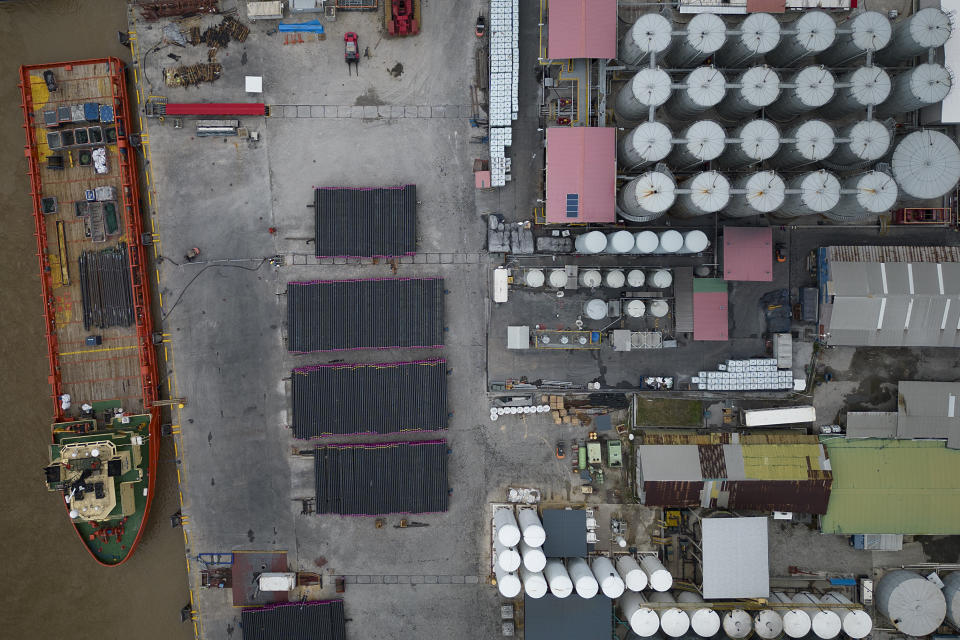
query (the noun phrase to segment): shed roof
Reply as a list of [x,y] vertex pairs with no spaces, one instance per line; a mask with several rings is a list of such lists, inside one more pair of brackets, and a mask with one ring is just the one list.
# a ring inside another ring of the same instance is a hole
[[772,229],[768,227],[724,227],[723,255],[724,265],[724,280],[772,282],[773,253],[772,242]]
[[728,330],[729,325],[728,316],[728,297],[725,281],[720,279],[695,278],[694,283],[693,303],[694,315],[694,340],[725,341],[729,339]]
[[601,594],[589,599],[577,597],[559,598],[549,593],[541,598],[525,597],[524,612],[524,637],[528,640],[558,640],[567,639],[610,638],[613,634],[610,600]]
[[549,0],[547,57],[554,60],[577,58],[611,59],[617,56],[617,0]]
[[586,532],[586,511],[574,509],[544,509],[542,513],[542,521],[546,537],[542,550],[547,557],[585,557],[587,553]]
[[702,520],[703,568],[703,597],[708,598],[765,598],[769,596],[768,540],[768,523],[765,517],[743,518],[706,518]]
[[608,127],[552,127],[547,129],[546,144],[547,151],[546,176],[546,221],[552,223],[615,222],[616,166],[615,129]]
[[847,412],[846,437],[851,438],[895,438],[897,430],[897,412]]
[[943,439],[947,440],[947,447],[951,449],[960,449],[960,383],[952,382],[900,381],[898,387],[898,406],[897,437],[901,439],[924,438]]

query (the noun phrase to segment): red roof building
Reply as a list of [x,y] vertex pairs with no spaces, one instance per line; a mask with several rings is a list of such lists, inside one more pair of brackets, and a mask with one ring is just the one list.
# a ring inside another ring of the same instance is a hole
[[550,127],[546,133],[546,222],[551,223],[609,223],[615,221],[616,169],[616,137],[614,128],[600,127]]
[[728,300],[727,285],[724,280],[713,278],[695,278],[693,288],[694,340],[709,341],[725,341],[729,340],[728,329]]
[[773,257],[772,228],[768,227],[723,227],[723,258],[724,280],[768,282],[772,281]]
[[611,59],[617,56],[617,0],[548,0],[548,58],[555,60],[577,58]]

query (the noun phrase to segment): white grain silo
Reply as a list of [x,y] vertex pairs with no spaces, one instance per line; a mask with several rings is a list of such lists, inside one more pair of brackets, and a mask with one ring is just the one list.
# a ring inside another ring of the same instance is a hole
[[820,598],[821,603],[831,605],[833,610],[840,616],[844,633],[854,640],[860,640],[866,637],[871,632],[873,625],[870,615],[861,608],[854,605],[852,601],[840,592],[828,592]]
[[[728,179],[722,174],[716,171],[706,171],[694,175],[680,184],[680,189],[687,191],[678,195],[675,205],[671,210],[671,215],[682,218],[690,218],[715,213],[726,207],[730,199],[730,184]],[[699,253],[699,251],[689,251],[689,253]],[[683,247],[680,252],[686,252]]]
[[620,45],[619,52],[620,60],[626,64],[635,66],[647,60],[651,53],[660,54],[670,48],[673,28],[669,20],[660,14],[654,13],[646,13],[639,17],[626,33]]
[[554,288],[561,289],[566,287],[569,277],[564,269],[553,269],[549,271],[548,282],[549,286]]
[[522,559],[523,565],[528,571],[536,573],[542,571],[546,564],[546,559],[545,555],[540,547],[535,547],[528,545],[522,539],[518,547]]
[[624,582],[617,572],[611,560],[604,556],[598,556],[593,559],[592,566],[592,570],[605,596],[612,599],[620,597],[624,593],[625,587]]
[[746,118],[773,103],[779,96],[781,91],[780,78],[777,71],[765,65],[751,67],[740,74],[732,83],[733,87],[729,88],[724,98],[716,107],[716,111],[723,117],[729,120],[736,121]]
[[[673,280],[671,272],[665,269],[659,269],[654,271],[649,280],[652,287],[659,289],[665,289],[670,287]],[[658,574],[658,580],[660,584],[664,584],[667,580],[662,574]],[[642,559],[648,556],[641,556],[641,565],[647,573],[649,578],[648,567],[642,564]],[[656,567],[651,560],[651,567]],[[662,569],[662,564],[658,566]],[[657,589],[661,591],[666,589]]]
[[807,57],[821,53],[833,45],[836,38],[836,23],[830,15],[822,11],[809,9],[803,11],[799,18],[790,23],[784,24],[784,32],[791,31],[783,34],[779,45],[765,57],[769,64],[779,67],[794,67]]
[[524,589],[526,595],[532,598],[537,599],[541,598],[546,595],[548,588],[547,582],[542,572],[538,571],[529,571],[525,566],[520,568],[519,573]]
[[733,189],[744,193],[732,193],[730,202],[721,214],[727,218],[735,218],[750,217],[770,213],[780,208],[785,200],[785,192],[786,186],[784,181],[775,171],[760,171],[737,179],[733,184]]
[[512,572],[517,570],[521,563],[521,556],[515,547],[507,547],[501,544],[499,540],[495,538],[494,543],[494,548],[496,564],[502,569],[507,572]]
[[725,151],[718,160],[718,165],[726,169],[740,168],[761,162],[770,158],[776,154],[780,145],[780,132],[777,126],[768,120],[756,119],[748,122],[732,131]]
[[609,254],[622,254],[629,253],[635,245],[635,239],[632,233],[624,230],[620,230],[612,233],[607,234],[607,243],[605,252]]
[[944,584],[943,591],[946,603],[946,619],[955,627],[960,627],[960,571],[954,571],[941,578]]
[[579,273],[579,285],[588,288],[595,288],[600,286],[602,282],[602,277],[600,271],[593,269],[587,269]]
[[885,14],[875,11],[864,11],[842,22],[837,27],[846,33],[838,33],[835,42],[831,47],[819,54],[818,59],[821,63],[834,67],[841,66],[869,52],[877,52],[889,44],[892,34],[892,25]]
[[800,115],[823,106],[833,99],[835,91],[835,80],[833,74],[825,68],[820,66],[808,66],[793,74],[786,82],[790,87],[783,90],[777,100],[766,109],[766,115],[776,120],[791,120]]
[[657,603],[661,606],[656,610],[660,619],[660,627],[664,634],[672,638],[678,638],[687,633],[690,627],[690,618],[686,611],[676,606],[676,600],[672,594],[668,592],[652,592],[647,599],[652,603]]
[[805,638],[809,634],[811,627],[811,621],[809,615],[803,610],[793,606],[793,601],[788,595],[782,592],[772,592],[770,598],[770,602],[789,606],[778,608],[778,612],[782,619],[784,633],[789,637],[795,639]]
[[960,178],[960,150],[955,142],[943,133],[929,130],[922,130],[907,135],[898,143],[893,153],[891,162],[893,173],[902,194],[902,199],[921,199],[938,198],[952,189]]
[[639,288],[643,286],[646,280],[644,271],[638,269],[633,269],[627,272],[627,286],[631,288]]
[[551,593],[558,598],[565,598],[571,595],[573,591],[573,584],[565,567],[561,559],[555,558],[548,559],[545,567],[543,573],[548,583]]
[[701,13],[695,15],[681,31],[680,35],[674,38],[671,46],[665,57],[668,66],[672,68],[686,68],[695,67],[718,51],[727,42],[726,25],[718,15],[707,13]]
[[593,298],[584,303],[583,308],[583,313],[588,319],[597,321],[605,319],[607,317],[608,309],[607,304],[604,300]]
[[606,272],[604,279],[604,283],[607,288],[618,289],[625,287],[626,278],[625,273],[621,270],[615,269]]
[[518,508],[518,515],[519,526],[522,534],[523,542],[532,547],[539,547],[544,543],[546,536],[545,531],[535,509],[529,508]]
[[896,22],[893,27],[893,34],[890,45],[875,55],[875,60],[884,65],[895,66],[917,56],[926,56],[929,49],[943,46],[949,37],[952,29],[950,16],[939,8],[925,8]]
[[847,142],[839,142],[834,153],[829,160],[831,164],[841,166],[845,168],[855,167],[859,164],[865,164],[878,160],[886,155],[890,147],[892,139],[889,129],[883,124],[875,120],[862,120],[842,128],[838,133],[838,138]]
[[891,210],[896,205],[899,191],[894,178],[886,173],[879,171],[870,171],[859,175],[850,177],[844,179],[841,186],[846,193],[841,193],[840,201],[836,207],[823,215],[830,219],[841,222],[859,220],[881,214]]
[[650,108],[659,106],[665,103],[671,95],[672,87],[672,80],[667,72],[659,68],[644,68],[639,71],[625,84],[621,88],[617,94],[614,105],[617,120],[627,122],[638,122],[648,120]]
[[644,167],[664,159],[671,151],[673,147],[673,133],[663,122],[643,122],[621,138],[618,144],[618,157],[621,169],[629,171]]
[[663,318],[669,313],[669,305],[665,300],[655,299],[648,304],[648,310],[650,315],[656,318]]
[[654,636],[660,628],[659,618],[654,610],[648,606],[646,598],[640,592],[626,592],[619,600],[622,616],[629,625],[632,631],[638,635],[646,638]]
[[646,311],[646,305],[642,300],[636,299],[628,301],[625,307],[626,315],[631,318],[642,318]]
[[642,569],[639,564],[632,556],[626,555],[622,555],[617,558],[616,566],[628,590],[636,592],[642,591],[646,587],[648,582],[646,574]]
[[709,247],[710,243],[706,233],[700,230],[693,230],[684,233],[684,242],[680,253],[689,254],[698,254],[703,252]]
[[606,235],[599,231],[593,231],[577,236],[575,242],[575,248],[577,253],[584,254],[594,254],[601,253],[606,249],[607,241]]
[[675,146],[668,158],[669,165],[675,169],[682,169],[713,160],[720,156],[724,152],[726,135],[722,126],[717,122],[710,120],[699,120],[682,130],[678,139],[682,141]]
[[883,117],[913,111],[935,103],[942,102],[949,92],[952,85],[952,80],[949,72],[941,65],[933,63],[925,63],[900,73],[894,76],[889,98],[875,109],[876,116]]
[[784,141],[780,146],[779,151],[767,164],[779,169],[795,168],[824,160],[835,151],[835,134],[833,128],[823,120],[809,120],[784,132]]
[[677,253],[682,249],[683,243],[683,236],[679,231],[671,230],[664,231],[659,234],[659,244],[656,253],[661,254],[673,254]]
[[821,111],[833,118],[860,111],[864,114],[869,106],[875,107],[888,99],[892,86],[892,81],[888,73],[879,66],[863,66],[840,77],[839,82],[844,86],[837,89],[834,99]]
[[505,547],[514,547],[520,542],[521,536],[512,508],[502,507],[494,510],[494,522],[497,540]]
[[590,599],[597,595],[599,589],[599,585],[590,568],[585,558],[576,557],[567,559],[567,569],[577,594],[580,598]]
[[635,234],[635,248],[633,253],[644,255],[654,253],[659,245],[659,238],[655,232],[651,231],[643,231]]
[[630,181],[619,190],[618,197],[618,203],[621,215],[635,222],[644,222],[660,218],[673,205],[676,197],[675,191],[676,185],[672,176],[664,171],[649,171]]
[[724,614],[722,623],[723,629],[728,638],[732,640],[739,640],[748,636],[753,630],[753,622],[751,616],[745,611],[741,609],[734,609]]
[[755,613],[753,623],[754,631],[761,640],[774,640],[782,635],[783,631],[783,622],[781,616],[775,611],[771,609],[761,609]]
[[682,608],[687,611],[690,619],[690,627],[697,636],[704,638],[711,638],[717,634],[721,627],[721,621],[718,613],[707,605],[704,600],[699,594],[688,591],[680,591],[677,595],[677,600]]
[[517,573],[504,571],[498,564],[494,566],[498,590],[503,597],[508,598],[513,598],[520,594],[522,587],[521,581]]
[[842,629],[842,625],[839,615],[831,608],[827,609],[821,608],[819,598],[808,592],[801,592],[794,595],[793,600],[794,604],[807,613],[811,621],[811,628],[815,635],[823,640],[831,640],[839,635]]
[[781,38],[780,25],[776,18],[769,14],[763,13],[752,13],[732,30],[739,30],[741,34],[728,37],[727,42],[716,55],[717,64],[723,67],[743,67],[774,49],[779,43]]
[[[823,170],[802,174],[791,179],[787,186],[788,191],[783,206],[775,213],[779,217],[797,217],[807,215],[817,215],[822,214],[833,209],[839,202],[841,189],[839,181],[833,173]],[[793,193],[788,192],[793,189]]]
[[877,610],[884,616],[902,633],[909,636],[921,637],[931,634],[943,623],[946,613],[946,603],[944,594],[937,585],[912,571],[896,570],[885,574],[876,585],[874,596]]
[[526,274],[524,280],[526,286],[533,288],[538,288],[543,286],[545,282],[545,276],[543,270],[539,269],[530,269]]
[[721,71],[712,66],[702,66],[691,71],[682,81],[683,88],[676,92],[667,102],[662,113],[665,116],[678,121],[686,121],[694,118],[718,104],[726,94],[726,79]]
[[[650,587],[657,591],[663,592],[667,591],[672,587],[673,581],[670,573],[659,560],[655,555],[641,555],[640,560],[641,566],[648,577]],[[653,280],[656,281],[659,270],[654,276]],[[658,286],[655,281],[653,286]],[[654,302],[663,302],[658,300]],[[655,305],[651,304],[651,308]]]

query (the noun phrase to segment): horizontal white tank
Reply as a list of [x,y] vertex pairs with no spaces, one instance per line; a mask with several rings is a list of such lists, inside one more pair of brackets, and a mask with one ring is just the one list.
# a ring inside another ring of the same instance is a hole
[[532,547],[521,540],[518,546],[522,559],[523,565],[529,572],[541,572],[544,568],[546,563],[546,559],[545,555],[540,547]]
[[517,572],[506,572],[496,564],[495,572],[498,590],[503,597],[508,598],[513,598],[519,595],[522,589],[522,584]]
[[675,181],[669,173],[658,171],[649,171],[630,181],[619,190],[617,202],[622,215],[633,221],[643,222],[659,218],[673,205],[676,197],[675,191],[676,187]]
[[635,245],[635,239],[632,233],[628,231],[622,230],[607,234],[607,243],[605,252],[611,254],[625,254],[630,252]]
[[607,303],[601,299],[591,299],[583,304],[583,314],[592,320],[601,320],[607,317],[608,310]]
[[758,637],[764,640],[774,640],[779,637],[783,632],[783,622],[781,616],[776,611],[769,609],[762,609],[754,614],[754,631]]
[[875,112],[878,117],[884,117],[916,110],[935,103],[942,102],[950,91],[952,84],[951,74],[942,65],[933,63],[924,63],[894,76],[889,98],[876,108]]
[[623,168],[627,170],[635,170],[663,160],[670,154],[673,147],[673,135],[669,127],[658,121],[643,122],[621,138],[618,144],[618,159]]
[[894,178],[886,173],[879,171],[871,171],[866,173],[845,178],[841,185],[842,189],[854,192],[841,194],[840,200],[837,206],[824,215],[835,221],[847,221],[858,220],[884,213],[891,210],[896,205],[899,191]]
[[[657,299],[650,302],[648,309],[650,315],[656,318],[661,318],[666,316],[669,311],[669,304],[663,300]],[[651,575],[651,585],[653,585],[653,578]]]
[[893,25],[893,35],[890,44],[876,54],[875,59],[878,63],[890,66],[895,66],[917,56],[926,56],[929,49],[943,46],[949,38],[952,28],[950,16],[939,8],[929,7],[904,17]]
[[820,601],[816,596],[808,592],[801,592],[794,595],[793,602],[800,608],[807,612],[811,620],[811,628],[815,635],[823,640],[831,640],[839,635],[842,629],[841,619],[834,610],[819,607]]
[[675,146],[668,158],[669,165],[676,169],[684,168],[713,160],[717,158],[723,153],[725,146],[726,133],[720,124],[711,120],[699,120],[682,130],[678,139],[683,141]]
[[690,618],[686,611],[676,606],[676,599],[668,592],[652,592],[648,598],[651,603],[657,603],[662,606],[657,610],[660,620],[661,629],[664,634],[672,638],[679,638],[688,632],[690,628]]
[[930,130],[921,130],[907,135],[899,141],[892,155],[891,162],[892,170],[904,199],[927,199],[941,197],[952,189],[960,178],[960,151],[955,141],[942,133]]
[[733,185],[734,189],[747,192],[732,195],[729,205],[722,211],[722,215],[727,218],[733,218],[750,217],[773,212],[781,207],[785,199],[785,192],[786,186],[784,181],[775,171],[761,171],[737,179]]
[[835,134],[833,128],[823,120],[808,120],[784,132],[784,139],[793,141],[781,144],[779,152],[769,162],[770,166],[780,169],[794,168],[822,161],[830,156],[835,151]]
[[584,287],[591,288],[599,287],[602,283],[602,278],[601,274],[598,270],[588,269],[579,273],[579,284]]
[[577,594],[580,598],[590,599],[597,595],[599,589],[599,585],[590,568],[587,562],[584,558],[574,557],[567,560],[567,569]]
[[545,281],[545,276],[543,271],[539,269],[530,269],[525,276],[525,283],[528,287],[537,288],[542,287]]
[[603,252],[606,248],[607,244],[607,240],[606,235],[599,231],[592,231],[587,233],[577,236],[575,242],[575,248],[577,253],[586,254],[595,254]]
[[892,142],[890,131],[884,124],[875,120],[862,120],[842,128],[838,133],[838,138],[847,141],[837,143],[835,152],[830,158],[830,163],[848,168],[878,160],[887,154]]
[[695,69],[685,76],[682,82],[684,88],[676,92],[665,105],[663,115],[675,120],[684,121],[694,118],[718,104],[724,97],[726,93],[726,79],[721,71],[711,66],[703,66]]
[[890,42],[892,35],[892,25],[885,14],[875,11],[864,11],[842,22],[837,27],[846,33],[838,33],[835,42],[831,47],[819,54],[818,59],[821,63],[831,66],[841,66],[869,52],[876,52],[886,47]]
[[633,632],[641,637],[648,638],[653,636],[658,632],[660,625],[659,617],[653,609],[649,607],[646,599],[641,593],[632,591],[624,594],[619,600],[622,617],[629,625]]
[[664,231],[659,234],[659,243],[656,253],[661,254],[672,254],[677,253],[682,249],[683,243],[683,235],[678,231],[672,229]]
[[[680,184],[680,188],[689,191],[678,195],[675,206],[671,210],[671,215],[683,218],[690,218],[715,213],[725,208],[730,201],[730,184],[726,176],[717,171],[706,171],[694,175]],[[685,251],[685,246],[680,252],[693,253],[698,253],[704,249],[694,251]]]
[[722,623],[723,629],[728,638],[732,640],[739,640],[748,636],[753,630],[752,618],[747,612],[741,609],[734,609],[724,614]]
[[545,531],[535,509],[527,508],[518,508],[518,515],[519,526],[522,534],[523,542],[532,547],[539,547],[544,543],[546,536]]
[[885,574],[876,584],[874,595],[877,611],[888,619],[896,629],[905,635],[919,637],[930,635],[943,623],[946,613],[946,603],[944,594],[937,585],[912,571],[902,570],[895,570]]
[[680,253],[691,254],[697,254],[706,250],[710,244],[708,237],[702,230],[693,230],[685,233],[683,247]]
[[784,633],[789,637],[795,639],[805,638],[810,633],[811,627],[811,621],[809,615],[803,610],[799,608],[791,606],[793,603],[792,599],[786,593],[780,592],[772,592],[770,598],[770,602],[789,606],[777,609],[782,619]]
[[818,215],[831,210],[838,204],[840,197],[840,183],[834,174],[824,170],[819,170],[800,175],[790,180],[787,186],[789,191],[794,189],[795,193],[788,193],[782,206],[777,215],[783,217],[797,217],[807,215]]
[[569,277],[564,269],[552,269],[549,273],[548,280],[549,286],[559,289],[563,288],[568,284]]
[[623,580],[627,589],[634,592],[639,592],[646,588],[648,582],[647,577],[637,561],[632,556],[626,555],[622,555],[617,558],[616,565],[617,569]]
[[617,572],[612,561],[608,558],[604,556],[593,557],[592,566],[592,570],[605,596],[612,599],[620,597],[624,593],[625,587],[624,582]]
[[717,634],[721,627],[721,620],[718,613],[707,605],[704,600],[699,594],[688,591],[679,591],[676,597],[681,607],[687,611],[690,619],[690,627],[695,634],[702,638],[711,638]]
[[651,231],[642,231],[635,234],[635,248],[633,253],[644,255],[654,253],[659,245],[659,238],[655,232]]
[[955,627],[960,627],[960,571],[954,571],[942,577],[944,586],[942,591],[946,602],[946,619]]
[[732,82],[740,87],[729,88],[724,98],[716,107],[716,111],[724,118],[735,122],[748,117],[761,109],[770,105],[779,97],[781,91],[779,74],[775,70],[765,65],[751,67],[744,71],[737,77]]
[[519,529],[512,508],[501,507],[494,510],[494,522],[497,540],[505,547],[514,547],[520,542],[521,534]]
[[644,316],[646,309],[645,303],[642,300],[634,299],[626,303],[626,313],[628,317],[635,318],[640,318]]
[[673,44],[665,56],[668,65],[673,68],[687,68],[695,66],[701,63],[720,49],[726,43],[726,25],[718,15],[707,13],[699,13],[694,16],[681,32],[679,36],[674,38]]
[[768,117],[780,121],[792,120],[799,115],[816,109],[825,105],[833,99],[835,92],[835,80],[833,74],[824,67],[816,66],[807,66],[794,74],[786,81],[793,86],[783,90],[778,100],[768,107],[765,112]]
[[[673,279],[670,271],[664,269],[660,269],[653,272],[653,273],[649,280],[650,285],[655,288],[664,289],[671,286]],[[646,572],[646,567],[644,567],[644,568]]]
[[548,559],[545,567],[543,573],[548,583],[551,593],[558,598],[565,598],[570,596],[573,592],[573,584],[565,567],[561,559],[554,558]]
[[821,603],[833,606],[831,610],[836,612],[841,618],[843,632],[854,640],[860,640],[866,637],[871,632],[873,625],[870,615],[861,608],[854,605],[852,601],[843,594],[838,592],[828,592],[820,598]]
[[650,107],[658,107],[668,100],[672,92],[672,80],[667,72],[659,68],[644,68],[639,71],[621,87],[615,99],[614,108],[617,119],[624,122],[639,122],[648,119]]
[[520,568],[519,573],[524,589],[526,595],[532,598],[537,599],[541,598],[546,595],[548,588],[547,582],[542,572],[538,571],[530,571],[525,566]]
[[751,13],[738,25],[734,26],[733,30],[741,31],[739,35],[731,35],[716,56],[717,64],[723,67],[740,67],[745,66],[760,57],[765,55],[775,48],[781,40],[780,25],[776,18],[766,13]]
[[605,287],[616,289],[623,288],[626,282],[626,276],[622,270],[611,270],[606,273],[604,280]]
[[[655,555],[641,555],[640,560],[641,566],[648,577],[650,587],[656,591],[664,592],[669,590],[672,586],[673,582],[672,577],[670,573],[659,560]],[[655,299],[650,305],[652,314],[655,303],[664,301]],[[653,278],[656,279],[656,273]]]
[[892,86],[892,81],[888,73],[879,66],[863,66],[845,74],[839,78],[839,82],[848,86],[838,88],[832,101],[823,109],[823,113],[833,118],[861,111],[865,116],[868,105],[875,107],[888,99]]
[[732,131],[725,151],[718,160],[718,165],[726,169],[745,167],[767,160],[776,154],[780,146],[780,132],[777,126],[769,120],[756,119],[747,122]]
[[779,67],[791,67],[798,64],[807,57],[823,52],[834,44],[836,37],[836,23],[830,15],[822,11],[808,9],[803,11],[799,18],[782,26],[793,33],[783,35],[779,45],[765,57],[768,64]]
[[619,55],[621,61],[629,65],[638,65],[646,60],[651,53],[657,54],[665,51],[670,47],[673,28],[670,22],[660,14],[654,13],[647,13],[640,16],[628,30],[620,44]]
[[494,541],[494,548],[496,559],[496,564],[502,569],[507,572],[512,572],[517,570],[521,563],[521,556],[515,547],[506,547],[499,542],[496,538]]
[[631,288],[639,288],[643,286],[645,282],[645,273],[639,269],[633,269],[627,272],[627,285]]

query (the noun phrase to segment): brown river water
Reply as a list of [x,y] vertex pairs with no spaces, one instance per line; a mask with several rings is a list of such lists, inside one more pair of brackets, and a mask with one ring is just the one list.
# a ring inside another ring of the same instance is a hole
[[31,639],[35,638],[175,640],[193,638],[193,624],[180,622],[180,609],[189,601],[182,531],[170,527],[169,515],[178,510],[173,446],[168,442],[161,451],[158,484],[147,529],[134,556],[119,568],[100,567],[86,552],[69,523],[58,494],[46,492],[41,471],[47,460],[51,411],[35,243],[23,149],[24,139],[17,82],[19,65],[109,56],[130,60],[129,51],[118,44],[117,32],[127,28],[124,0],[13,0],[0,3],[0,237],[4,240],[0,260],[0,393],[6,407],[0,422],[0,450],[6,452],[0,467],[0,527],[3,543],[0,574],[3,580],[0,631],[1,638]]

